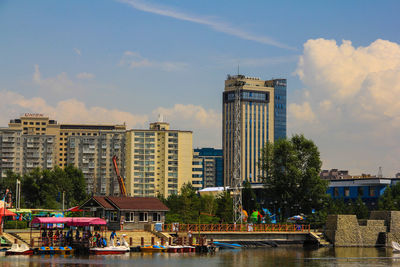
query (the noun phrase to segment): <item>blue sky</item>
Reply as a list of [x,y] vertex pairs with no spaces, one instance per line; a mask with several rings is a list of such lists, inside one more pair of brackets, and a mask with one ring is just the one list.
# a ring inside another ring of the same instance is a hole
[[[398,69],[399,19],[400,2],[396,1],[179,1],[139,1],[135,0],[113,1],[3,1],[0,5],[0,88],[2,103],[0,121],[5,127],[8,120],[25,112],[43,112],[63,122],[82,122],[127,123],[129,127],[141,128],[157,118],[157,113],[163,113],[174,128],[194,130],[194,146],[221,146],[221,128],[220,124],[221,98],[225,75],[235,73],[240,63],[240,73],[265,79],[283,77],[288,79],[289,133],[305,133],[319,145],[325,168],[347,168],[353,173],[367,172],[376,173],[379,165],[383,167],[384,174],[391,175],[400,170],[399,163],[394,158],[400,150],[400,145],[395,136],[399,129],[396,111],[384,109],[393,103],[380,98],[395,100],[400,86],[397,82]],[[393,79],[390,95],[374,95],[376,86],[386,88],[380,81]],[[348,83],[339,84],[326,78],[335,74],[348,75]],[[365,80],[353,94],[341,94],[357,79]],[[370,108],[379,112],[375,118],[366,104],[369,96],[380,103]],[[334,53],[337,59],[343,58],[339,63],[332,61],[320,63]],[[350,46],[342,46],[342,40],[352,41]],[[384,62],[394,59],[388,70]],[[383,57],[387,58],[379,64],[375,60]],[[328,105],[332,110],[319,110]],[[380,43],[372,44],[380,39],[387,41]],[[380,65],[377,69],[365,65]],[[302,57],[305,63],[300,66],[299,61]],[[366,108],[355,111],[354,106]]]

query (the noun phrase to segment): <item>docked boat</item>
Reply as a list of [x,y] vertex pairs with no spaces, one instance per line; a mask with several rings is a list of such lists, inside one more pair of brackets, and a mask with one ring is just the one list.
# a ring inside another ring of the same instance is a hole
[[16,244],[12,244],[12,247],[4,253],[7,255],[33,255],[33,250],[29,248],[26,244],[22,243],[21,245]]
[[144,246],[140,247],[141,252],[166,252],[168,251],[168,247],[160,245],[147,245],[149,246]]
[[214,241],[213,244],[217,247],[223,249],[240,249],[242,246],[238,244],[232,243],[228,243],[218,242]]
[[392,244],[393,252],[400,253],[400,244],[394,241],[392,241]]
[[110,246],[104,247],[100,247],[90,248],[89,250],[91,254],[100,255],[107,255],[120,254],[124,254],[130,251],[130,248],[128,244],[124,238],[125,235],[123,235],[121,239],[121,245],[115,246],[113,244]]

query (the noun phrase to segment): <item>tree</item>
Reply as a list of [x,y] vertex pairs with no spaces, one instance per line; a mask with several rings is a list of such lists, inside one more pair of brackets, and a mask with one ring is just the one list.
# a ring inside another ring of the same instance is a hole
[[260,166],[264,174],[263,178],[266,194],[273,202],[277,203],[276,208],[281,211],[281,215],[286,217],[294,214],[296,211],[289,208],[297,206],[302,213],[310,214],[312,209],[320,209],[327,198],[326,190],[328,186],[328,182],[321,179],[319,175],[322,163],[320,159],[320,154],[317,147],[312,140],[307,139],[302,135],[295,135],[288,139],[280,139],[273,144],[267,143],[262,152]]
[[24,175],[22,179],[22,188],[21,193],[23,197],[26,207],[31,208],[41,208],[60,209],[62,206],[62,195],[64,191],[66,207],[80,204],[87,198],[86,189],[86,183],[82,172],[73,166],[68,166],[64,169],[57,167],[52,170],[41,170],[38,168]]
[[233,221],[233,202],[229,192],[225,191],[224,190],[217,198],[217,209],[216,214],[220,219],[222,223],[232,223]]
[[243,209],[246,210],[249,215],[255,210],[259,210],[259,204],[257,203],[257,199],[256,195],[254,191],[251,187],[251,184],[247,181],[246,180],[243,184],[242,197],[243,205]]

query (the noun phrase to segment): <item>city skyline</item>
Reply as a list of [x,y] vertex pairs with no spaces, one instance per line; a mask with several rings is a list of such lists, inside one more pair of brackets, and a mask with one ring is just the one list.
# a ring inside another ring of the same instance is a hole
[[284,78],[288,80],[288,136],[294,133],[304,133],[306,137],[314,140],[320,149],[324,169],[338,168],[347,169],[352,173],[368,172],[374,174],[382,165],[384,176],[392,176],[400,170],[396,156],[400,150],[400,143],[396,135],[400,128],[398,107],[400,88],[400,38],[395,27],[400,23],[396,13],[400,4],[394,0],[367,3],[363,1],[306,2],[287,1],[279,4],[258,2],[248,4],[238,1],[205,2],[199,3],[171,1],[140,1],[126,0],[122,1],[75,1],[3,1],[0,5],[0,28],[2,32],[0,73],[1,125],[6,126],[9,120],[23,113],[42,113],[65,123],[127,123],[127,128],[144,128],[162,112],[173,128],[193,130],[194,147],[221,147],[222,98],[223,83],[227,74],[236,74],[239,63],[241,74],[267,79]]

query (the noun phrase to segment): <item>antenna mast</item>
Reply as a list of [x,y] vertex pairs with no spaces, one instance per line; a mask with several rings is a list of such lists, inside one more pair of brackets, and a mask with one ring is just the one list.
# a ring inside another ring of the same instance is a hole
[[[234,223],[242,223],[242,194],[241,187],[242,183],[241,174],[241,89],[244,84],[244,81],[237,81],[235,85],[236,87],[235,93],[234,112],[234,143],[233,156],[234,154],[232,185],[233,201]],[[239,65],[238,70],[239,72]]]

